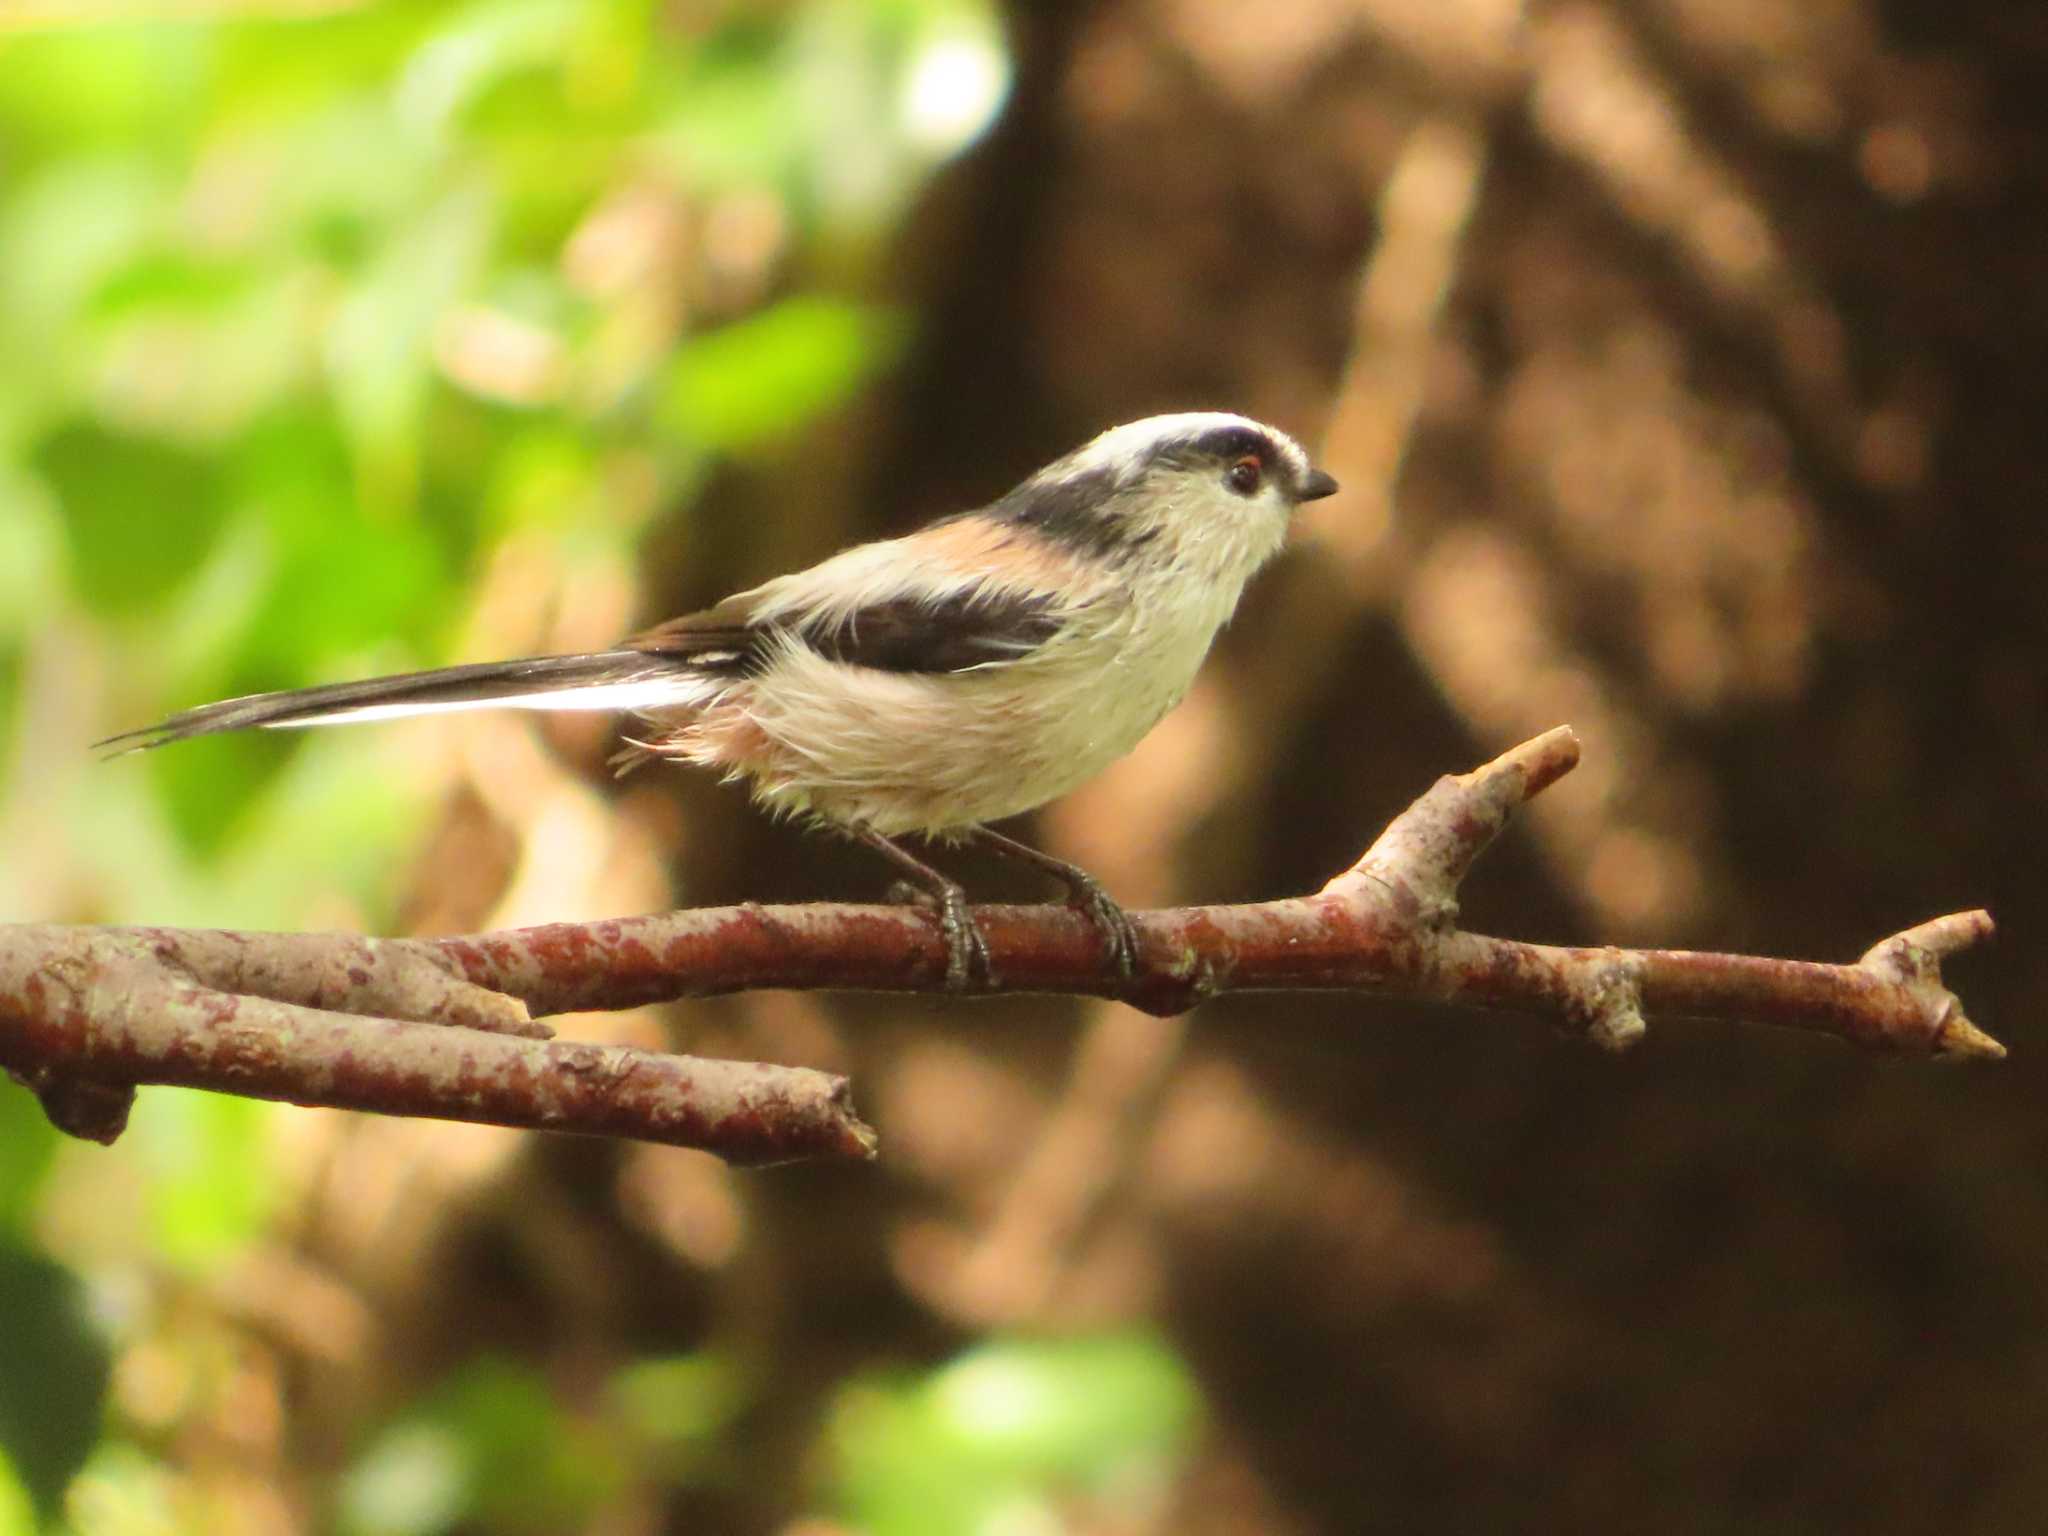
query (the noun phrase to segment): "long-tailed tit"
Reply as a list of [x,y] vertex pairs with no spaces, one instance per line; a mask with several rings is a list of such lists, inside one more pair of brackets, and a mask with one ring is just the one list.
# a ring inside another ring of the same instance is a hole
[[244,727],[292,728],[489,707],[623,711],[643,722],[624,762],[679,758],[745,781],[764,808],[838,829],[887,856],[935,897],[956,988],[989,962],[961,888],[896,842],[906,832],[945,842],[977,841],[1059,878],[1095,924],[1124,975],[1134,967],[1135,937],[1128,917],[1087,873],[987,828],[1069,791],[1130,749],[1180,700],[1250,577],[1281,548],[1294,507],[1338,488],[1285,433],[1232,414],[1193,413],[1152,417],[1109,430],[981,509],[943,518],[907,536],[859,546],[642,633],[605,652],[479,664],[225,700],[102,743],[126,751]]

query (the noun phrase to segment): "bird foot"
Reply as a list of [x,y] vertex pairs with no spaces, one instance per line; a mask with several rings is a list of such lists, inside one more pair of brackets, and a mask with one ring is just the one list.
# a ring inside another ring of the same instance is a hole
[[1129,915],[1094,878],[1077,869],[1069,879],[1069,905],[1083,914],[1096,929],[1103,942],[1110,961],[1121,979],[1132,980],[1137,968],[1138,942],[1137,931]]
[[941,892],[929,893],[927,898],[936,908],[936,914],[947,945],[948,959],[945,984],[948,991],[958,993],[971,990],[977,979],[983,987],[992,988],[997,979],[985,938],[976,925],[963,889],[956,885],[949,885]]

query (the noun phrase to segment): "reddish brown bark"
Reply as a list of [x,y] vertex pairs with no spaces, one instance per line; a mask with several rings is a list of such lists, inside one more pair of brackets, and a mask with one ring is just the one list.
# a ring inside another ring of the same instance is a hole
[[[25,926],[0,929],[0,1065],[40,1095],[54,1122],[77,1135],[112,1140],[134,1085],[168,1083],[308,1104],[625,1137],[708,1150],[738,1162],[873,1155],[874,1135],[852,1112],[845,1080],[805,1069],[718,1061],[554,1040],[530,1016],[607,1009],[763,987],[925,992],[943,987],[946,956],[936,921],[921,908],[820,905],[707,909],[434,940]],[[1767,1023],[1831,1034],[1865,1048],[1929,1056],[2000,1057],[2004,1049],[1973,1026],[1941,979],[1940,960],[1992,933],[1983,911],[1941,917],[1883,941],[1852,965],[1664,950],[1552,947],[1473,934],[1457,928],[1457,884],[1518,807],[1577,764],[1577,739],[1559,728],[1466,775],[1444,778],[1394,821],[1359,861],[1313,896],[1242,906],[1181,908],[1135,915],[1141,942],[1139,973],[1127,982],[1108,971],[1097,935],[1079,913],[1052,906],[977,909],[998,979],[986,991],[1100,994],[1164,1015],[1230,991],[1351,990],[1509,1009],[1564,1020],[1613,1050],[1640,1038],[1645,1012]]]

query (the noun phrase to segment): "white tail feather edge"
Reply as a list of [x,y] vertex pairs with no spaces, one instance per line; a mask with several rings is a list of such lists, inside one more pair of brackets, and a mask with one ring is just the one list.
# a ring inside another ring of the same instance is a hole
[[519,692],[491,698],[428,702],[369,704],[312,716],[263,722],[260,729],[293,729],[366,722],[432,714],[503,708],[543,711],[600,711],[627,712],[684,707],[705,703],[726,685],[724,680],[677,676],[623,683],[599,684],[550,692]]

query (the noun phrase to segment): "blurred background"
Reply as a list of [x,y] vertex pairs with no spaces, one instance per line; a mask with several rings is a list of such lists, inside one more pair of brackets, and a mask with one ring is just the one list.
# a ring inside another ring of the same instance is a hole
[[[1951,977],[2012,1062],[1953,1073],[1758,1029],[1667,1023],[1617,1061],[1522,1021],[1318,997],[1236,1000],[1169,1023],[1103,1004],[760,995],[564,1023],[567,1033],[849,1071],[885,1146],[879,1165],[738,1172],[693,1154],[148,1092],[115,1150],[58,1141],[26,1094],[0,1083],[0,1531],[280,1533],[1345,1533],[1369,1530],[2038,1531],[2048,1506],[2048,1137],[2039,1017],[2048,989],[2048,539],[2041,427],[2048,361],[2048,10],[1990,0],[1030,0],[11,0],[0,8],[0,919],[447,932],[706,902],[876,897],[889,875],[861,853],[765,823],[735,792],[677,772],[610,778],[606,722],[492,717],[196,744],[101,765],[91,740],[220,695],[445,662],[589,647],[841,547],[987,498],[1104,426],[1162,408],[1235,408],[1293,429],[1344,482],[1250,599],[1191,698],[1130,758],[1030,829],[1134,904],[1299,894],[1344,866],[1429,781],[1566,720],[1588,753],[1469,882],[1472,924],[1532,939],[1670,943],[1845,959],[1911,921],[1984,903],[2006,936]],[[1030,898],[1039,887],[964,857],[974,890]]]

